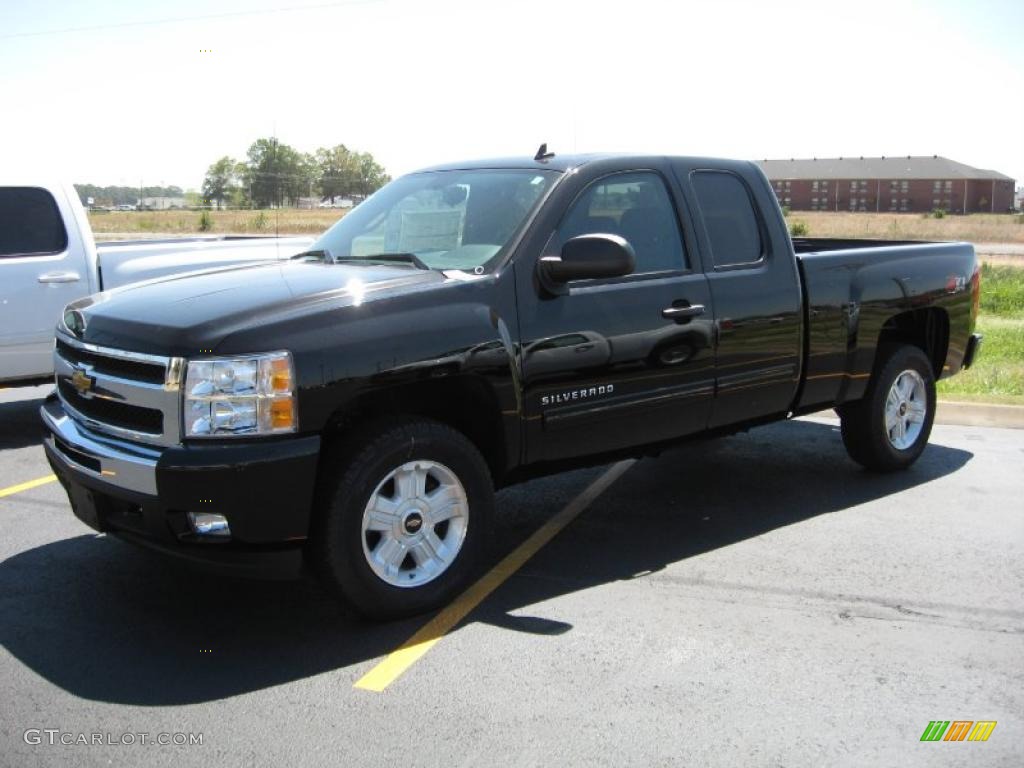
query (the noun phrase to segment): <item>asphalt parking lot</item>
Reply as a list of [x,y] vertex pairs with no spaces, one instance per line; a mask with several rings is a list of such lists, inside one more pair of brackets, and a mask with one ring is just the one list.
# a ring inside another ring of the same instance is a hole
[[[3,687],[0,762],[4,765],[270,765],[537,766],[564,765],[1024,765],[1024,431],[936,426],[929,449],[912,471],[884,477],[863,472],[846,458],[834,423],[800,420],[713,442],[697,442],[631,466],[562,531],[381,693],[355,688],[355,683],[424,624],[424,619],[374,626],[344,615],[314,583],[246,582],[194,573],[92,532],[73,517],[60,486],[52,482],[0,497],[0,681]],[[501,492],[496,557],[513,549],[608,470],[599,468],[540,480]],[[49,475],[35,428],[40,389],[0,392],[0,489]],[[77,734],[202,733],[203,745],[77,744],[26,743],[27,728]],[[990,720],[998,723],[987,742],[920,742],[931,720]]]

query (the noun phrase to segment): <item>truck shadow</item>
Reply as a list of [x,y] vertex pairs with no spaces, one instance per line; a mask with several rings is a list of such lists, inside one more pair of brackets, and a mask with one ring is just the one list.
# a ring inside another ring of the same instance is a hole
[[42,424],[39,412],[43,399],[38,399],[19,400],[8,402],[0,402],[0,450],[22,448],[42,443]]
[[[337,685],[349,686],[368,668],[364,663],[392,650],[425,622],[423,618],[388,624],[367,624],[344,614],[314,582],[250,582],[207,575],[171,564],[106,536],[82,535],[23,552],[0,563],[0,642],[17,659],[46,680],[80,698],[124,704],[166,706],[211,701],[327,673],[336,673]],[[890,475],[866,474],[847,459],[834,426],[810,422],[788,422],[715,442],[694,442],[637,464],[532,561],[468,618],[520,632],[557,635],[572,631],[571,624],[519,614],[522,608],[553,597],[620,580],[638,578],[682,560],[824,514],[847,512],[849,508],[954,473],[972,458],[968,451],[933,444],[911,471]],[[502,522],[497,555],[509,550],[583,489],[600,471],[587,470],[506,489],[498,499]]]

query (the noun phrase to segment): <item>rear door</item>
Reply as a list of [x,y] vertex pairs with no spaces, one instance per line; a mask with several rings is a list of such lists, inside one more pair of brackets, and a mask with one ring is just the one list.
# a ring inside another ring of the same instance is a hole
[[13,379],[49,375],[52,371],[52,352],[55,326],[65,305],[89,292],[85,258],[77,237],[69,237],[62,211],[67,203],[58,200],[46,189],[28,186],[0,186],[0,379]]
[[676,160],[673,165],[686,194],[692,196],[716,317],[717,348],[716,359],[716,396],[709,426],[715,427],[786,414],[793,402],[800,378],[802,343],[802,300],[795,258],[768,185],[740,164],[711,169],[686,160]]
[[668,167],[611,170],[596,178],[575,180],[571,200],[548,238],[543,254],[557,254],[566,240],[585,233],[618,233],[632,244],[638,260],[635,272],[622,278],[572,281],[564,295],[546,296],[534,278],[538,253],[516,262],[528,461],[551,461],[659,441],[702,430],[709,418],[713,388],[712,313],[707,282],[684,244],[675,194],[667,176]]

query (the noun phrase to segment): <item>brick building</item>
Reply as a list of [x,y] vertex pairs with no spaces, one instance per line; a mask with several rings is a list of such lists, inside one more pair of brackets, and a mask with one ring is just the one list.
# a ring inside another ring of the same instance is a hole
[[1007,212],[1014,207],[1014,180],[998,172],[978,169],[938,156],[918,157],[902,157],[766,160],[758,162],[770,180],[781,205],[800,211],[930,212],[939,209],[952,213]]

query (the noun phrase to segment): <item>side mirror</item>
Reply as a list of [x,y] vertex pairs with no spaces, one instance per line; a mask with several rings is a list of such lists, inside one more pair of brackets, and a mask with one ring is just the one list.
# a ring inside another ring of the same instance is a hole
[[628,275],[634,271],[636,259],[632,246],[622,237],[612,234],[595,233],[577,236],[567,241],[563,246],[559,256],[545,256],[540,259],[538,268],[542,283],[549,287],[562,285],[572,280],[610,278]]

